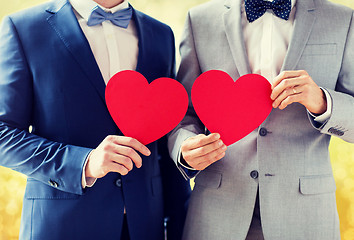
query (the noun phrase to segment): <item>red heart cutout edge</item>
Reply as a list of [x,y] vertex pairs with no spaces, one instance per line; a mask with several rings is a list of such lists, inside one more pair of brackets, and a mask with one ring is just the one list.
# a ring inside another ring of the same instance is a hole
[[261,125],[264,120],[268,117],[272,109],[272,101],[270,97],[271,93],[271,84],[263,76],[256,74],[248,74],[241,77],[235,82],[227,73],[219,70],[210,70],[200,75],[195,81],[192,87],[191,94],[192,102],[196,113],[200,119],[210,132],[219,133],[224,143],[228,146],[236,142],[244,137]]
[[136,71],[126,70],[116,73],[110,80],[107,85],[105,93],[106,104],[111,116],[118,127],[124,135],[134,138],[146,145],[157,140],[165,135],[178,125],[185,115],[188,107],[188,95],[185,89],[180,83],[173,79],[164,77],[156,79],[149,84],[145,77]]

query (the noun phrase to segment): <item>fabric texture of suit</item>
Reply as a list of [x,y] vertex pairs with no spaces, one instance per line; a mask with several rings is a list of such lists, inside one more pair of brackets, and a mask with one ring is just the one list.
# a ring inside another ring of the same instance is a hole
[[[308,115],[304,106],[298,103],[292,104],[283,110],[274,109],[260,127],[238,142],[228,147],[224,158],[198,173],[195,179],[195,187],[192,193],[183,238],[188,240],[229,239],[240,240],[246,237],[251,221],[258,187],[263,234],[266,240],[328,240],[339,239],[339,223],[336,205],[335,192],[336,188],[331,166],[328,147],[332,135],[339,137],[348,142],[354,142],[354,63],[354,27],[352,23],[353,10],[324,0],[297,0],[294,30],[282,70],[306,70],[315,82],[329,92],[333,103],[331,117],[323,124],[318,124]],[[195,79],[203,72],[214,69],[224,70],[236,81],[240,76],[251,73],[243,38],[241,19],[241,0],[213,0],[190,10],[188,16],[180,48],[182,60],[177,79],[183,83],[189,93]],[[191,104],[186,116],[169,137],[169,147],[172,158],[177,162],[182,142],[189,137],[205,132],[205,128],[196,115]],[[258,171],[258,178],[251,174],[252,171]],[[186,171],[179,165],[181,172]]]
[[[131,240],[152,239],[150,240],[164,239],[164,219],[168,211],[171,224],[170,239],[179,239],[183,227],[185,210],[190,190],[188,184],[177,172],[165,149],[160,149],[167,144],[155,142],[148,145],[152,153],[149,157],[143,157],[143,166],[139,169],[133,169],[126,177],[112,172],[98,180],[92,188],[82,189],[81,183],[82,169],[89,152],[98,145],[108,135],[122,135],[108,112],[104,98],[105,84],[88,43],[78,23],[70,3],[65,0],[56,0],[16,13],[4,18],[0,34],[0,164],[13,169],[28,176],[27,185],[24,197],[20,239],[119,239],[125,206]],[[149,82],[160,77],[174,77],[175,65],[175,50],[173,33],[169,27],[134,9],[133,18],[137,27],[139,39],[139,50],[137,70],[145,76]]]

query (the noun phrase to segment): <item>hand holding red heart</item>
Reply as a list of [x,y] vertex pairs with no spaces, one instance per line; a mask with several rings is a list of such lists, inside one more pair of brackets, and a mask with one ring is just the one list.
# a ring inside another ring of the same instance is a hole
[[129,137],[121,136],[107,136],[100,144],[97,148],[92,151],[88,159],[85,170],[85,177],[98,178],[104,177],[107,173],[112,172],[116,172],[125,175],[132,170],[134,163],[137,168],[140,168],[142,165],[142,160],[137,152],[139,152],[146,156],[151,154],[149,149],[141,143],[135,139]]
[[203,134],[200,134],[196,136],[189,138],[182,143],[181,150],[182,155],[184,160],[193,168],[197,170],[203,170],[211,164],[219,160],[224,157],[227,148],[220,138],[220,134],[214,133],[207,136]]
[[306,107],[311,113],[320,115],[325,112],[327,107],[326,98],[324,93],[312,79],[307,72],[303,70],[297,71],[285,71],[280,74],[274,79],[272,89],[271,99],[274,100],[272,107],[276,108],[283,109],[292,103],[298,102]]
[[113,119],[121,131],[128,137],[122,136],[109,136],[94,150],[90,154],[85,171],[85,177],[99,178],[104,176],[109,172],[116,172],[125,175],[132,170],[134,164],[139,169],[142,165],[142,159],[137,152],[139,152],[146,156],[151,155],[150,151],[145,145],[155,141],[169,132],[181,121],[184,116],[188,106],[188,96],[186,91],[182,85],[175,80],[168,78],[158,78],[149,84],[143,75],[134,71],[126,70],[115,74],[110,80],[106,88],[106,101],[108,109]]
[[267,79],[257,74],[248,74],[241,77],[235,81],[225,72],[217,70],[210,70],[200,75],[195,81],[192,87],[191,94],[191,99],[196,113],[201,121],[211,133],[219,133],[224,143],[228,146],[243,138],[258,127],[265,120],[272,110],[272,100],[270,99],[271,91],[271,85]]
[[176,127],[183,118],[187,110],[188,104],[188,95],[182,84],[173,79],[164,77],[156,79],[150,83],[147,80],[143,75],[137,72],[129,70],[125,70],[114,75],[107,84],[105,95],[108,109],[112,117],[116,124],[125,136],[133,137],[145,145],[155,141],[163,136]]

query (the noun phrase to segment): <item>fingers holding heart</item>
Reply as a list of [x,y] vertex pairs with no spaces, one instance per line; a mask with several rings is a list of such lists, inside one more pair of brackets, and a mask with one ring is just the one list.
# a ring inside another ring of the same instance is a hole
[[203,170],[210,165],[215,162],[219,160],[225,156],[225,152],[227,148],[220,138],[220,134],[213,133],[207,136],[203,134],[200,134],[194,137],[190,137],[183,142],[181,148],[181,152],[184,159],[187,164],[197,170]]
[[294,86],[285,88],[277,97],[271,99],[273,99],[274,100],[273,105],[274,108],[284,109],[285,108],[292,103],[296,102],[300,102],[302,100],[302,96],[301,95],[303,92],[302,86],[300,85],[296,85]]
[[142,165],[142,159],[138,152],[148,157],[151,153],[149,149],[137,140],[129,137],[121,136],[107,136],[99,145],[97,148],[92,151],[88,157],[87,163],[85,167],[85,177],[94,178],[99,178],[104,177],[107,173],[112,172],[116,172],[122,175],[128,174],[128,172],[132,170],[134,165],[139,169]]
[[306,71],[301,70],[299,71],[287,71],[283,72],[276,78],[273,83],[272,90],[271,99],[274,100],[273,104],[273,108],[285,109],[289,105],[293,103],[297,102],[303,105],[311,112],[317,114],[321,114],[326,111],[326,100],[325,96],[323,92],[312,79]]
[[283,109],[290,104],[294,102],[299,100],[299,96],[301,93],[301,89],[300,91],[301,85],[305,83],[304,82],[299,73],[295,72],[283,72],[275,79],[273,84],[272,89],[271,99],[274,100],[273,105],[274,108],[278,108]]

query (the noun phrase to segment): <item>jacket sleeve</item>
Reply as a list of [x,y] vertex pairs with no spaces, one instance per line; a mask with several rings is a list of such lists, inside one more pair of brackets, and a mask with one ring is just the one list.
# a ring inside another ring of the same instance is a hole
[[194,110],[191,101],[191,89],[193,84],[195,80],[201,73],[194,42],[192,26],[190,17],[190,13],[188,13],[187,20],[185,24],[185,27],[180,46],[181,62],[178,72],[177,76],[177,80],[181,82],[186,89],[189,96],[189,106],[186,114],[184,118],[181,122],[170,134],[168,139],[168,143],[169,151],[170,155],[177,165],[184,177],[187,179],[194,177],[199,171],[191,171],[185,168],[177,162],[180,157],[180,153],[181,143],[188,138],[205,132],[205,127],[199,119]]
[[0,30],[0,140],[0,165],[10,168],[58,189],[67,192],[78,194],[82,194],[83,192],[81,184],[82,168],[88,153],[93,149],[63,144],[65,143],[54,142],[33,134],[29,130],[32,124],[33,96],[33,77],[18,35],[17,30],[10,17],[5,17]]
[[353,63],[354,57],[354,36],[353,15],[348,30],[341,68],[337,81],[335,90],[325,88],[330,95],[332,102],[332,112],[330,117],[325,123],[321,124],[317,123],[311,118],[310,118],[312,125],[322,133],[327,134],[338,137],[348,142],[354,143],[354,72],[354,67]]

